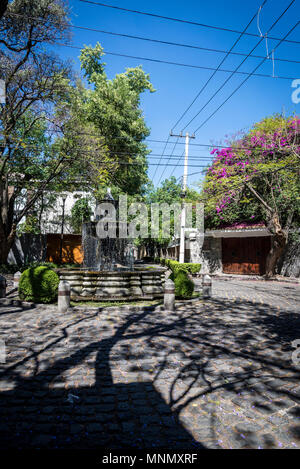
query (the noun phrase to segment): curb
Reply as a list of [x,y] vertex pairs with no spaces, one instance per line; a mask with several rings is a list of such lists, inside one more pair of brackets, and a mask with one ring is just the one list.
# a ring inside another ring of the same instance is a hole
[[28,309],[36,307],[36,304],[32,302],[28,302],[16,299],[6,298],[0,298],[0,307],[1,305],[6,306],[16,306],[20,307],[24,309]]
[[273,278],[267,279],[263,277],[259,276],[248,277],[244,276],[233,276],[229,275],[227,276],[217,275],[211,274],[212,279],[228,281],[234,280],[245,281],[257,281],[287,283],[296,285],[300,285],[300,279],[294,278],[279,278],[275,277]]
[[[166,311],[162,303],[158,305],[142,306],[136,305],[132,305],[112,306],[108,307],[76,306],[68,308],[67,312],[100,312],[134,312],[132,313],[143,311],[141,310],[152,311]],[[39,306],[47,308],[50,305],[44,304],[36,304],[32,302],[28,302],[16,299],[0,298],[0,306],[13,306],[20,307],[24,310],[30,309]],[[202,300],[202,297],[198,297],[187,300],[175,300],[175,306],[182,306],[191,304],[196,303]]]
[[[103,307],[77,306],[68,308],[67,312],[89,312],[87,313],[94,312],[121,312],[119,313],[126,312],[139,312],[143,310],[150,311],[161,311],[161,312],[165,311],[163,304],[160,305],[144,306],[133,305],[135,306],[125,305],[119,306]],[[200,297],[187,300],[175,300],[175,306],[183,306],[186,304],[188,305],[192,303],[197,303],[203,299]]]
[[94,312],[138,312],[142,310],[147,310],[151,311],[156,310],[154,309],[160,306],[161,305],[145,306],[141,306],[133,305],[135,306],[125,305],[121,305],[123,306],[98,307],[86,306],[88,307],[82,306],[77,306],[68,308],[67,312],[89,312],[87,313]]

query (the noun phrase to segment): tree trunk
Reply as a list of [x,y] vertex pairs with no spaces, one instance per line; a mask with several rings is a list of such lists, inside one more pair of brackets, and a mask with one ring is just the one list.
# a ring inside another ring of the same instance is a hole
[[0,19],[2,18],[7,8],[8,4],[8,0],[0,0]]
[[270,222],[269,228],[273,235],[271,241],[271,248],[266,260],[266,272],[265,277],[269,278],[275,275],[275,271],[277,264],[283,253],[287,244],[288,236],[286,232],[282,228],[277,216],[275,215]]
[[4,230],[0,228],[0,265],[3,264],[7,264],[8,255],[11,248],[14,242],[16,233],[15,229],[12,230],[9,236],[6,236]]

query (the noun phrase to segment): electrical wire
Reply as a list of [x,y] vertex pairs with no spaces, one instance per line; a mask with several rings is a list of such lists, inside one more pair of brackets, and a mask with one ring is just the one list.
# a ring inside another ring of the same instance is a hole
[[[218,66],[212,74],[206,81],[200,90],[196,95],[195,97],[189,105],[181,115],[177,121],[174,127],[175,129],[179,123],[183,119],[190,109],[200,96],[214,77],[218,71],[220,71],[221,67],[228,57],[230,53],[235,47],[239,42],[246,32],[249,27],[257,16],[257,11],[252,17],[245,27],[243,31],[236,40],[226,55],[221,61]],[[264,1],[260,7],[260,10],[264,7],[268,0],[264,0]]]
[[[246,56],[247,54],[241,52],[237,52],[194,45],[194,44],[181,43],[163,40],[141,36],[133,35],[125,33],[121,33],[82,26],[67,23],[63,23],[65,26],[80,30],[99,33],[109,35],[143,41],[156,43],[160,44],[193,49],[209,52],[216,53],[227,54],[239,56]],[[42,18],[18,14],[10,12],[7,16],[21,17],[25,17],[31,20],[38,21],[45,24],[47,22]],[[284,58],[274,58],[275,61],[280,61],[290,63],[295,63],[299,64],[300,60],[296,60]],[[253,58],[258,58],[262,59],[264,56],[256,55],[249,56]]]
[[[132,55],[113,52],[105,51],[106,55],[129,58],[131,59],[147,61],[161,64],[165,64],[196,69],[214,71],[218,71],[226,73],[232,73],[234,70],[221,69],[217,69],[213,67],[208,67],[197,65],[158,59],[140,56],[136,56]],[[54,42],[54,44],[64,47],[70,48],[78,50],[83,50],[83,46],[79,46],[62,43],[58,42]],[[275,78],[282,79],[292,81],[298,78],[298,76],[293,77],[283,76],[278,75]],[[261,73],[252,75],[262,78],[274,78],[270,73],[270,75],[266,74],[259,74]],[[248,72],[237,71],[236,74],[243,75],[248,75]]]
[[[114,9],[122,11],[144,15],[161,19],[183,23],[206,28],[228,32],[239,34],[242,32],[235,29],[222,27],[186,20],[180,18],[170,17],[143,11],[130,9],[122,7],[106,4],[89,0],[78,0],[83,3],[87,3],[108,8]],[[290,40],[285,40],[285,42],[296,44],[300,44],[300,41]],[[248,32],[246,35],[254,37],[261,37],[257,34]],[[268,39],[279,40],[279,38],[274,37],[270,37]]]
[[[244,83],[246,83],[251,76],[251,73],[249,76],[245,78],[239,86],[235,88],[235,89],[217,109],[195,130],[194,133],[198,132],[216,113],[221,109],[236,92],[242,87]],[[289,36],[289,34],[300,24],[299,20],[290,30],[286,35],[285,38]],[[266,56],[255,68],[253,71],[254,72],[267,60]],[[271,53],[277,49],[281,44],[283,41],[282,39],[273,49]]]
[[[236,68],[232,74],[228,77],[211,97],[185,126],[182,130],[182,131],[186,129],[198,116],[207,106],[214,98],[226,85],[243,64],[245,63],[248,58],[257,47],[261,44],[264,39],[264,35],[251,50],[250,52],[242,61]],[[296,0],[292,0],[292,1],[271,26],[268,30],[266,34],[267,34],[272,30],[285,14],[293,4]],[[262,62],[260,63],[262,64],[268,57],[264,57]]]
[[[221,68],[221,67],[229,55],[242,38],[253,21],[257,15],[257,11],[250,20],[245,27],[243,31],[236,40],[228,52],[225,56],[220,62],[217,68],[210,76],[192,101],[189,105],[181,115],[173,127],[173,129],[177,127],[177,126],[185,116],[202,93],[206,88],[210,82]],[[179,163],[184,153],[184,151],[182,155],[179,159],[177,163],[174,167],[172,172],[171,177],[179,165]],[[267,2],[267,0],[264,0],[259,10],[260,11]],[[164,169],[163,173],[163,175],[165,171]],[[161,179],[162,178],[160,178],[159,183]]]

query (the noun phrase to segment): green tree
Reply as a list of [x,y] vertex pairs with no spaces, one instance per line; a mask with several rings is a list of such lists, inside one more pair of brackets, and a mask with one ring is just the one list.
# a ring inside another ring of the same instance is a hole
[[8,0],[1,0],[0,3],[0,19],[1,19],[3,15],[4,15],[8,5]]
[[0,263],[6,263],[8,253],[14,241],[18,224],[32,209],[36,201],[57,176],[61,174],[70,161],[63,145],[58,146],[45,137],[45,127],[51,118],[53,107],[65,95],[66,87],[70,74],[70,67],[52,53],[45,51],[44,45],[53,43],[58,40],[68,40],[68,13],[63,1],[41,0],[37,2],[31,0],[15,0],[8,5],[5,15],[0,19],[0,58],[1,62],[0,77],[5,81],[6,91],[6,104],[0,108],[0,203],[1,207],[0,218]]
[[71,210],[71,224],[73,229],[75,233],[81,233],[82,224],[86,222],[90,221],[91,216],[92,214],[92,210],[89,204],[89,202],[86,198],[82,198],[78,200],[77,200],[73,206]]
[[[182,200],[182,187],[180,181],[179,183],[173,175],[171,178],[164,180],[161,184],[161,186],[155,189],[152,184],[148,184],[148,189],[143,200],[148,204],[148,232],[151,233],[151,213],[150,206],[155,203],[160,204],[165,203],[171,205],[176,203],[181,204]],[[174,229],[175,227],[174,213],[172,210],[170,217],[170,235],[167,239],[163,235],[162,217],[160,213],[160,223],[159,236],[155,238],[140,239],[135,242],[140,247],[144,247],[149,255],[153,257],[155,255],[160,252],[160,249],[166,248],[175,235]],[[188,188],[185,195],[185,201],[188,203],[195,203],[200,199],[200,194],[195,190]]]
[[148,75],[139,67],[131,68],[109,80],[105,72],[105,65],[102,61],[104,51],[99,43],[95,47],[87,46],[81,51],[80,57],[83,74],[89,85],[87,89],[80,81],[70,95],[70,99],[59,111],[70,116],[69,122],[65,127],[66,138],[71,139],[75,142],[82,157],[82,167],[92,182],[96,190],[99,189],[99,197],[100,199],[104,186],[109,185],[129,194],[141,193],[144,189],[144,185],[148,182],[147,173],[147,161],[146,157],[149,152],[144,141],[151,131],[146,125],[140,104],[141,94],[146,91],[155,92]]

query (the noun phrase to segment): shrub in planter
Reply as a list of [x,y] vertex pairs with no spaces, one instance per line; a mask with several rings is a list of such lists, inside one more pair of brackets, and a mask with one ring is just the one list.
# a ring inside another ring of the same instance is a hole
[[188,277],[187,273],[183,270],[179,270],[175,273],[173,272],[170,277],[170,279],[174,281],[175,287],[175,296],[178,298],[182,298],[187,299],[192,297],[193,296],[194,288],[194,284]]
[[194,274],[198,273],[201,269],[201,264],[193,263],[187,263],[183,264],[186,265],[188,269],[188,272],[193,275]]
[[171,268],[172,272],[176,273],[178,270],[182,270],[186,272],[186,273],[195,274],[200,271],[201,267],[201,264],[185,263],[180,263],[177,261],[170,261],[169,267]]
[[59,268],[58,267],[58,265],[52,262],[47,262],[33,261],[29,263],[27,263],[22,265],[19,270],[22,272],[30,268],[34,268],[42,266],[45,266],[51,269]]
[[39,266],[37,267],[33,267],[26,270],[22,273],[19,283],[19,295],[20,299],[28,301],[33,301],[39,303],[51,303],[57,299],[57,295],[59,280],[59,278],[57,274],[47,266]]

